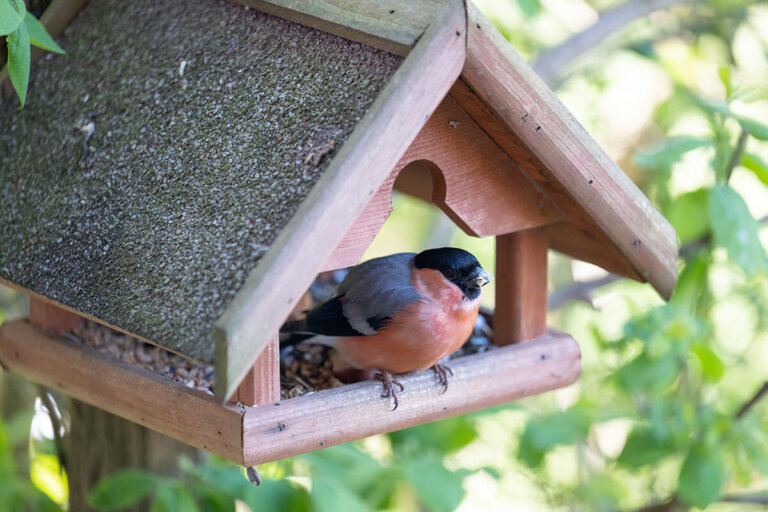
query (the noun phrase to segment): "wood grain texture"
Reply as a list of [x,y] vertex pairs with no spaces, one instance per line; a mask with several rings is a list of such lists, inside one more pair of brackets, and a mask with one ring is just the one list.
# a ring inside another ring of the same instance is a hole
[[385,2],[373,0],[231,0],[236,3],[250,7],[287,19],[400,55],[406,55],[437,15],[444,0],[389,0]]
[[514,345],[450,361],[454,374],[450,380],[447,392],[442,395],[431,371],[400,378],[406,389],[399,394],[399,408],[393,412],[391,400],[381,398],[381,383],[369,381],[315,393],[246,411],[243,424],[244,465],[254,465],[316,450],[380,433],[393,431],[497,405],[567,385],[575,381],[581,370],[580,350],[577,343],[568,335],[552,331],[534,341]]
[[504,345],[537,338],[546,332],[547,306],[547,261],[548,239],[546,229],[541,228],[517,232],[496,237],[496,295],[494,315],[494,343]]
[[449,0],[405,60],[341,149],[290,222],[275,241],[217,323],[215,335],[216,351],[217,399],[222,402],[232,394],[251,366],[272,332],[276,332],[319,270],[384,181],[457,78],[464,61],[466,12],[460,0]]
[[433,202],[470,235],[482,237],[528,229],[560,221],[563,217],[552,203],[519,168],[515,163],[474,121],[452,98],[446,97],[432,117],[398,164],[400,168],[416,160],[427,160],[433,164]]
[[[536,185],[554,204],[563,216],[564,222],[550,225],[550,246],[554,249],[574,257],[603,267],[624,276],[637,280],[644,281],[612,241],[567,190],[544,166],[539,159],[528,150],[514,133],[508,129],[469,87],[461,78],[452,87],[450,94],[468,113],[479,126],[506,152],[519,168],[520,172],[534,181]],[[575,244],[571,239],[579,240]]]
[[[74,17],[88,4],[88,0],[54,0],[46,9],[40,19],[50,36],[54,39],[58,38]],[[0,71],[0,102],[14,93],[12,86],[8,77],[7,64]],[[32,45],[30,59],[32,64],[45,53],[45,51]]]
[[75,398],[194,446],[211,452],[242,465],[242,440],[241,436],[242,414],[240,408],[217,405],[210,396],[139,368],[133,367],[63,338],[56,338],[23,320],[4,323],[0,328],[0,363],[10,371],[47,387],[58,390]]
[[36,325],[53,334],[59,334],[72,331],[83,323],[83,318],[74,312],[60,308],[48,302],[39,299],[35,297],[29,297],[29,312],[28,319],[31,324]]
[[633,268],[628,261],[613,243],[607,240],[600,230],[580,227],[570,223],[561,223],[547,226],[550,248],[574,258],[594,264],[610,272],[637,280],[644,281]]
[[275,334],[272,339],[268,342],[252,367],[236,391],[236,396],[231,397],[230,402],[238,402],[247,406],[255,406],[269,404],[280,400],[280,359],[279,336]]
[[471,88],[505,125],[543,165],[619,248],[641,278],[649,282],[667,299],[671,294],[677,277],[677,236],[667,221],[567,110],[550,90],[475,6],[469,2],[467,52],[462,77]]
[[443,101],[345,236],[323,268],[327,270],[354,265],[358,262],[393,210],[391,197],[393,186],[401,170],[414,162],[421,161],[427,171],[420,174],[421,183],[412,178],[401,184],[400,188],[415,187],[415,196],[430,190],[428,198],[442,210],[469,235],[481,237],[518,231],[557,222],[563,219],[561,212],[516,164],[473,120],[452,98],[446,97]]

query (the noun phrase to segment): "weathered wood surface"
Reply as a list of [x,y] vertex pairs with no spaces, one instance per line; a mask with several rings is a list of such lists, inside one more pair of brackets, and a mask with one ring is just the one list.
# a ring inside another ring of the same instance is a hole
[[494,330],[494,344],[503,345],[536,338],[546,333],[547,307],[547,259],[548,241],[547,230],[539,228],[503,235],[496,237],[496,295],[493,326]]
[[581,370],[580,351],[577,343],[568,334],[550,332],[538,339],[455,360],[450,365],[454,373],[447,391],[442,395],[431,371],[401,378],[406,390],[399,394],[399,407],[393,412],[391,399],[381,398],[381,383],[368,381],[283,401],[274,405],[249,409],[245,414],[243,423],[244,465],[254,465],[312,451],[384,432],[388,432],[489,407],[568,385],[576,380]]
[[[194,461],[200,460],[202,452],[191,446],[72,398],[69,402],[68,448],[66,473],[69,496],[69,511],[96,512],[90,505],[88,496],[98,482],[118,471],[126,469],[143,469],[161,477],[172,478],[181,478],[185,475],[178,462],[182,456]],[[150,512],[150,500],[148,499],[130,508],[120,508],[121,512]]]
[[[580,259],[604,266],[614,272],[638,280],[643,280],[612,241],[578,203],[562,184],[557,181],[536,156],[529,151],[515,134],[506,127],[488,107],[469,87],[461,78],[452,87],[450,94],[468,113],[479,126],[506,152],[519,168],[520,172],[533,180],[538,188],[554,203],[563,216],[565,222],[552,224],[548,227],[551,248]],[[572,237],[587,241],[587,245],[594,246],[591,251],[579,250],[575,253],[570,250],[579,249],[569,242]]]
[[0,364],[10,371],[50,388],[58,390],[75,398],[194,446],[208,451],[238,463],[242,463],[242,440],[241,436],[242,416],[241,408],[217,405],[212,397],[145,370],[127,365],[66,339],[53,337],[23,319],[0,325]]
[[405,60],[336,156],[320,180],[289,223],[275,241],[217,323],[215,332],[216,352],[217,398],[222,402],[230,397],[261,351],[270,333],[276,331],[307,288],[318,271],[384,181],[457,78],[464,61],[465,39],[465,12],[461,0],[449,0]]
[[295,0],[231,0],[236,3],[254,8],[281,17],[400,55],[407,54],[437,15],[445,0],[389,0],[384,2],[375,0],[325,0],[317,1]]
[[247,406],[255,406],[269,404],[280,400],[280,358],[279,335],[276,334],[267,344],[238,388],[235,395],[231,398],[229,402],[238,402]]
[[617,246],[641,278],[651,283],[663,297],[668,298],[675,285],[677,273],[677,240],[674,230],[641,192],[566,109],[553,93],[473,4],[468,3],[468,34],[466,60],[462,75],[463,80],[491,109],[495,115],[543,165]]
[[59,334],[72,331],[83,323],[84,319],[72,311],[60,308],[51,303],[40,299],[34,296],[29,296],[29,310],[28,319],[31,324],[36,325],[53,334]]
[[418,195],[430,190],[429,199],[440,208],[469,235],[481,237],[513,232],[558,222],[563,219],[562,213],[534,184],[532,180],[517,165],[473,120],[452,98],[446,97],[350,229],[324,266],[324,270],[356,265],[392,211],[392,189],[398,175],[408,165],[416,161],[428,162],[429,172],[421,174],[420,179],[429,183],[418,183],[413,178],[400,185],[401,190],[411,185],[417,189],[411,192]]

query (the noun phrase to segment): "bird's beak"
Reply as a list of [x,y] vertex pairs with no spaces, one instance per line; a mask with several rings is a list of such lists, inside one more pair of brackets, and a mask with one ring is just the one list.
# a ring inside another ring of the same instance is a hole
[[468,280],[470,287],[475,288],[480,288],[485,285],[490,281],[491,277],[488,273],[481,268],[477,268],[469,277]]

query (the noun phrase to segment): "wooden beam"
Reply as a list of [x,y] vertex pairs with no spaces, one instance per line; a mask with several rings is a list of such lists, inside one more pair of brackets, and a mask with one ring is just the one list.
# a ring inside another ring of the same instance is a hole
[[473,4],[469,1],[467,52],[462,78],[477,96],[492,110],[495,115],[543,165],[544,169],[558,181],[616,246],[636,271],[640,278],[649,282],[667,299],[671,294],[677,278],[677,240],[675,232],[666,220],[562,104],[551,90],[512,48],[506,40]]
[[401,157],[457,78],[464,61],[466,12],[461,0],[448,0],[438,16],[411,51],[295,214],[269,249],[215,326],[217,399],[223,402],[234,393],[272,333],[276,331],[309,286],[317,273]]
[[614,244],[606,240],[599,230],[581,228],[569,223],[561,223],[547,226],[550,248],[574,258],[594,264],[610,272],[637,280],[644,281]]
[[427,188],[411,179],[401,186],[415,185],[419,194],[425,189],[430,190],[431,200],[469,235],[481,237],[507,233],[559,222],[563,219],[562,213],[546,195],[452,98],[446,96],[432,116],[345,236],[325,265],[324,270],[356,265],[392,211],[391,193],[396,179],[402,169],[414,162],[424,162],[427,172],[421,178],[431,183]]
[[107,357],[93,350],[66,339],[54,337],[23,319],[4,323],[0,328],[0,364],[10,371],[45,386],[62,392],[82,401],[242,465],[242,408],[217,405],[211,396],[150,372]]
[[451,361],[450,365],[454,373],[447,391],[442,395],[431,371],[400,378],[406,389],[399,394],[399,408],[392,412],[392,400],[381,398],[381,383],[368,381],[285,400],[270,406],[250,409],[245,413],[243,425],[244,465],[255,465],[320,449],[380,433],[393,431],[497,405],[571,384],[578,378],[581,370],[580,351],[577,343],[569,335],[552,331],[536,340],[501,348]]
[[[461,78],[452,87],[450,94],[468,113],[479,126],[505,151],[518,167],[519,172],[533,180],[536,186],[552,201],[563,217],[563,222],[550,225],[550,247],[573,257],[598,265],[624,276],[641,281],[644,281],[624,255],[582,207],[545,167],[539,159],[528,150],[514,133],[510,131],[467,85]],[[412,190],[405,189],[409,194]]]
[[71,332],[83,323],[83,318],[72,311],[60,308],[50,303],[35,297],[29,296],[29,322],[42,328],[48,332],[57,335],[66,332]]
[[496,295],[494,315],[494,341],[498,346],[536,338],[546,333],[547,297],[547,233],[545,229],[532,229],[496,237]]
[[279,337],[277,333],[267,344],[251,369],[241,383],[236,393],[230,400],[248,406],[256,406],[269,404],[280,400],[280,358]]
[[443,0],[329,0],[317,1],[295,0],[231,0],[237,3],[286,19],[331,33],[399,55],[407,55],[440,11]]

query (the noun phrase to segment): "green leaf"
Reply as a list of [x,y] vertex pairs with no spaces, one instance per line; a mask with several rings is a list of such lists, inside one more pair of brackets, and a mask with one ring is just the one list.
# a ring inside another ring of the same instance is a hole
[[750,277],[768,268],[768,261],[758,235],[758,224],[749,211],[743,199],[737,192],[727,185],[716,185],[711,191],[709,201],[709,215],[715,243],[726,249],[731,260],[738,264]]
[[615,374],[618,384],[628,392],[656,392],[663,391],[674,382],[678,375],[681,363],[676,358],[667,356],[655,358],[650,357],[644,351],[627,364],[621,367]]
[[636,469],[646,465],[654,464],[666,457],[673,454],[668,444],[660,441],[649,426],[639,425],[634,427],[628,436],[622,451],[617,460],[617,464],[632,469]]
[[528,422],[520,441],[519,458],[530,467],[538,467],[543,460],[544,455],[556,446],[560,445],[571,444],[586,437],[589,426],[588,420],[580,409],[572,407],[566,411],[539,417]]
[[738,119],[741,124],[749,133],[753,137],[760,140],[764,141],[768,141],[768,126],[753,120],[741,118]]
[[634,161],[638,166],[646,168],[665,168],[670,166],[681,159],[684,154],[688,152],[702,147],[711,146],[712,142],[710,139],[690,136],[678,136],[676,137],[668,137],[656,145],[645,151],[639,152],[634,155]]
[[709,191],[706,189],[700,189],[695,191],[683,194],[672,201],[665,212],[667,219],[675,229],[682,243],[697,239],[708,233],[710,228],[707,213]]
[[158,479],[151,473],[140,470],[125,470],[113,474],[101,480],[89,494],[88,498],[90,505],[94,508],[102,510],[118,510],[138,503],[145,498],[154,490]]
[[359,512],[363,512],[372,510],[370,506],[358,495],[354,493],[345,485],[334,478],[323,475],[317,475],[312,478],[312,489],[310,494],[310,498],[316,512],[336,512],[342,510],[346,510]]
[[14,479],[16,474],[15,465],[13,458],[13,454],[12,447],[9,443],[5,425],[0,418],[0,481],[10,480]]
[[518,4],[522,12],[526,19],[530,19],[536,16],[541,10],[541,5],[539,0],[518,0]]
[[715,502],[720,498],[725,479],[725,472],[723,462],[717,451],[713,448],[708,448],[701,444],[697,444],[692,446],[684,462],[680,472],[678,484],[678,494],[682,500],[695,507],[704,508]]
[[23,0],[0,0],[0,36],[8,35],[14,32],[22,21],[26,13],[26,8]]
[[287,480],[269,480],[265,479],[263,484],[257,488],[249,483],[250,487],[247,493],[239,498],[254,512],[263,511],[298,512],[312,510],[309,494],[305,488],[294,484]]
[[197,512],[198,508],[189,492],[179,483],[174,483],[160,485],[157,489],[151,508],[151,512]]
[[10,78],[20,100],[22,109],[25,102],[29,78],[30,64],[30,49],[28,31],[23,22],[18,25],[16,30],[7,36],[8,52],[8,63],[7,67]]
[[203,483],[216,489],[230,496],[239,496],[243,495],[248,487],[253,487],[242,473],[240,469],[233,466],[221,466],[205,465],[195,469],[195,475],[204,482]]
[[718,70],[718,74],[725,88],[726,93],[726,97],[730,97],[732,93],[731,76],[731,68],[726,66],[721,66]]
[[439,512],[455,510],[461,502],[465,493],[463,486],[463,476],[447,470],[439,459],[425,459],[420,458],[407,461],[404,465],[405,473],[415,492],[428,510]]
[[685,266],[681,272],[670,303],[692,312],[707,289],[709,268],[709,251],[699,251],[699,253],[689,258],[685,261]]
[[[389,435],[394,448],[399,449],[400,447],[411,448],[421,451],[432,449],[441,453],[451,453],[457,451],[475,440],[477,436],[474,420],[471,416],[464,415],[400,431],[394,432]],[[407,445],[418,445],[412,447]]]
[[707,346],[702,344],[698,344],[693,346],[693,352],[696,356],[701,364],[702,372],[704,380],[711,382],[718,382],[723,376],[725,369],[724,363],[723,362],[718,355]]
[[742,165],[746,168],[754,173],[755,175],[763,184],[768,185],[768,164],[755,154],[747,153],[742,154]]
[[24,22],[28,30],[29,34],[30,43],[45,50],[57,53],[64,54],[64,50],[53,40],[44,27],[35,16],[28,12],[27,13]]

